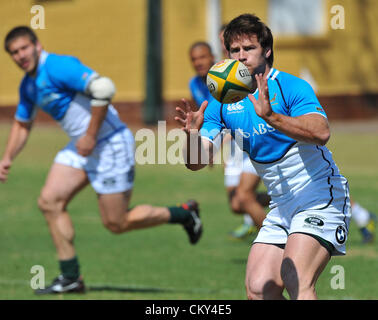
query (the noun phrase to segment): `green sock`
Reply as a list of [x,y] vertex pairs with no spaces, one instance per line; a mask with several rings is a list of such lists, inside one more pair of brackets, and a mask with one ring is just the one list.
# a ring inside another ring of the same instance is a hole
[[75,256],[74,258],[66,260],[59,260],[59,264],[62,275],[66,278],[68,278],[74,280],[78,279],[80,275],[80,271],[79,270],[80,268],[78,258]]
[[192,217],[189,210],[187,210],[182,207],[168,207],[169,210],[171,215],[170,218],[169,223],[177,223],[184,224],[189,223]]

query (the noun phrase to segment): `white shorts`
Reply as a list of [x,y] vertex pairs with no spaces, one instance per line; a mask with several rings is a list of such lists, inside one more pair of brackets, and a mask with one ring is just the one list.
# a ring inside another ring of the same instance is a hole
[[241,162],[231,156],[225,163],[224,180],[224,185],[227,187],[233,187],[239,185],[241,173],[245,173],[252,174],[257,176],[258,175],[247,153],[243,152],[243,158]]
[[134,156],[135,145],[134,138],[131,132],[128,128],[124,128],[107,138],[99,140],[95,148],[90,156],[84,157],[78,154],[75,147],[76,139],[70,141],[66,147],[59,151],[55,158],[54,162],[80,169],[85,171],[92,186],[97,193],[102,194],[110,194],[123,192],[133,188],[135,163]]
[[[289,235],[295,233],[303,233],[311,235],[318,239],[329,251],[331,255],[344,255],[351,214],[351,210],[348,186],[342,187],[341,185],[332,189],[332,194],[333,198],[331,202],[321,207],[312,202],[313,194],[303,194],[296,196],[289,202],[274,208],[270,211],[265,219],[257,237],[253,243],[265,243],[282,245],[286,244]],[[324,200],[330,197],[329,192],[324,194]],[[317,202],[322,204],[322,201]]]

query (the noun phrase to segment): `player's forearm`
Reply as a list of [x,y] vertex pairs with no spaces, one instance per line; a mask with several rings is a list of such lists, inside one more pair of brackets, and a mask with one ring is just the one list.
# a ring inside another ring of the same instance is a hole
[[107,113],[108,108],[108,104],[104,106],[99,106],[93,107],[92,105],[91,112],[91,119],[86,132],[86,135],[96,138],[98,133],[105,118]]
[[185,162],[186,167],[192,171],[196,171],[201,169],[205,167],[212,161],[213,151],[212,145],[208,140],[203,140],[197,130],[193,130],[190,134],[187,134],[187,138],[183,150],[183,154]]
[[328,123],[327,119],[322,116],[318,114],[310,114],[297,117],[291,117],[276,113],[273,112],[270,116],[265,119],[267,123],[276,129],[290,137],[298,141],[300,141],[318,145],[325,145],[328,141],[330,137],[330,132]]
[[31,123],[22,123],[15,120],[12,126],[9,136],[6,148],[3,155],[2,159],[5,160],[12,161],[21,151],[25,145],[27,141],[31,128]]

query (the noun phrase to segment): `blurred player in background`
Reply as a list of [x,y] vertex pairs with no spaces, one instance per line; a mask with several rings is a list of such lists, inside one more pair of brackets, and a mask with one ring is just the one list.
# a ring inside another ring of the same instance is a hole
[[211,47],[207,42],[200,41],[192,44],[189,50],[189,54],[192,66],[197,74],[190,80],[189,85],[192,97],[196,104],[197,108],[201,105],[203,101],[207,100],[208,101],[212,100],[213,98],[208,89],[206,84],[207,74],[209,70],[215,62]]
[[369,211],[356,202],[351,198],[351,206],[352,218],[355,222],[359,230],[362,237],[362,242],[366,244],[371,243],[375,240],[375,234],[376,230],[375,226],[377,218],[375,214]]
[[36,290],[36,294],[74,292],[84,292],[85,288],[74,246],[74,228],[66,208],[68,204],[77,193],[90,183],[97,194],[99,208],[103,225],[112,232],[116,234],[166,223],[177,223],[182,225],[188,234],[190,242],[194,244],[199,240],[202,232],[202,226],[199,216],[198,205],[193,199],[179,207],[154,207],[150,205],[139,205],[129,210],[134,178],[134,139],[132,133],[119,118],[116,110],[110,103],[115,91],[115,86],[110,79],[102,76],[83,64],[76,57],[55,54],[44,51],[34,32],[28,27],[21,26],[13,29],[7,34],[4,44],[6,50],[17,65],[26,73],[20,85],[20,98],[6,148],[0,164],[0,181],[6,182],[13,161],[26,144],[36,113],[39,108],[51,115],[68,135],[71,140],[56,156],[38,200],[38,205],[46,220],[57,251],[61,275],[56,278],[50,286]]
[[[248,155],[244,152],[243,159],[243,166],[241,175],[240,173],[240,169],[237,168],[233,157],[231,157],[226,161],[225,168],[225,185],[228,191],[231,207],[234,212],[256,212],[256,219],[252,219],[250,214],[243,214],[243,223],[230,233],[230,236],[235,239],[241,239],[258,231],[261,226],[262,222],[266,215],[264,208],[269,205],[270,199],[266,192],[258,192],[257,190],[261,180],[249,159]],[[229,57],[229,53],[226,48],[224,42],[224,31],[227,25],[228,24],[223,24],[220,29],[219,34],[219,38],[221,45],[224,59]],[[240,150],[238,146],[232,138],[230,141],[231,146],[231,150]],[[257,227],[254,225],[257,220]],[[236,192],[237,197],[234,196]]]
[[[234,155],[238,150],[235,151],[236,145],[230,135],[226,135],[223,140],[223,144],[229,144],[230,155],[225,162],[225,175],[224,180],[231,209],[234,213],[240,214],[244,214],[244,223],[229,234],[233,239],[241,239],[251,234],[261,227],[262,222],[266,215],[265,211],[263,207],[269,205],[270,197],[265,193],[259,193],[257,190],[260,180],[247,154],[243,152],[243,158],[241,162],[236,161]],[[206,100],[210,101],[214,99],[207,88],[206,80],[208,72],[215,62],[214,58],[210,45],[206,42],[199,41],[191,45],[189,52],[189,56],[196,74],[189,82],[189,86],[193,100],[195,101],[197,108]]]
[[[349,188],[347,180],[342,176],[332,158],[332,154],[325,146],[331,136],[326,115],[309,84],[301,79],[273,68],[273,37],[269,28],[257,17],[251,14],[243,14],[232,20],[227,26],[224,32],[225,46],[231,57],[245,63],[253,79],[253,93],[237,103],[243,107],[239,113],[231,113],[218,101],[204,102],[196,113],[192,111],[188,102],[183,98],[184,108],[177,107],[178,116],[174,117],[188,136],[187,141],[199,141],[200,143],[186,145],[183,150],[187,159],[196,159],[196,163],[186,162],[188,169],[195,171],[205,167],[207,162],[201,162],[205,153],[211,158],[219,147],[216,138],[223,129],[230,129],[235,139],[240,134],[241,148],[248,153],[258,174],[264,182],[271,197],[270,210],[251,248],[246,269],[246,285],[248,299],[284,299],[283,292],[285,288],[292,299],[316,299],[316,282],[332,256],[345,254],[345,245],[349,228],[350,212]],[[253,134],[260,127],[266,128],[259,134]]]

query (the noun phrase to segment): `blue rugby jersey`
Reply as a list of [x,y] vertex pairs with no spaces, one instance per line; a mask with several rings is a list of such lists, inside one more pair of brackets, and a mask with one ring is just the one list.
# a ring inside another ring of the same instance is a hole
[[191,94],[198,108],[200,107],[202,103],[206,100],[210,102],[210,101],[214,100],[206,85],[200,76],[194,76],[190,81],[189,86],[191,93]]
[[[239,132],[243,137],[243,150],[247,152],[252,160],[261,163],[268,163],[273,162],[281,158],[297,141],[289,137],[272,127],[256,114],[252,102],[247,97],[237,103],[229,104],[222,104],[214,99],[209,104],[205,112],[205,116],[204,123],[201,130],[201,135],[213,140],[218,133],[224,128],[231,129],[231,133],[234,138]],[[271,105],[274,112],[293,117],[311,113],[317,113],[327,117],[325,113],[310,85],[305,81],[292,75],[282,72],[272,68],[268,76],[268,85]],[[256,99],[258,99],[258,89],[253,94]]]
[[[241,148],[248,154],[258,174],[262,179],[272,199],[271,208],[280,203],[284,203],[305,192],[312,195],[311,199],[316,207],[326,207],[333,201],[333,193],[337,186],[342,186],[342,190],[347,190],[347,181],[340,173],[332,158],[332,154],[326,147],[308,143],[296,141],[272,127],[256,114],[252,103],[247,96],[244,100],[231,104],[222,104],[215,100],[211,101],[205,111],[205,119],[200,132],[201,136],[213,141],[223,129],[230,129],[232,135]],[[268,76],[268,83],[270,103],[274,112],[293,117],[312,113],[316,113],[326,117],[325,113],[310,85],[305,81],[292,75],[282,72],[272,68]],[[258,89],[253,96],[258,100]]]
[[90,80],[96,73],[91,69],[84,65],[76,58],[72,56],[59,55],[50,53],[43,51],[41,54],[35,77],[26,74],[21,83],[19,91],[20,99],[15,116],[17,120],[25,122],[31,121],[35,116],[38,107],[53,117],[53,119],[58,121],[63,118],[71,102],[78,92],[84,93]]
[[[90,97],[85,94],[88,85],[90,81],[97,73],[80,62],[76,57],[64,55],[59,55],[43,51],[39,59],[36,75],[32,77],[26,73],[20,85],[20,101],[16,110],[15,119],[22,122],[28,122],[33,120],[38,109],[42,109],[58,122],[64,131],[72,138],[77,138],[85,133],[91,118],[91,110]],[[119,118],[118,113],[112,105],[109,105],[106,117],[103,122],[97,136],[98,141],[104,141],[110,137],[115,133],[127,127]]]

